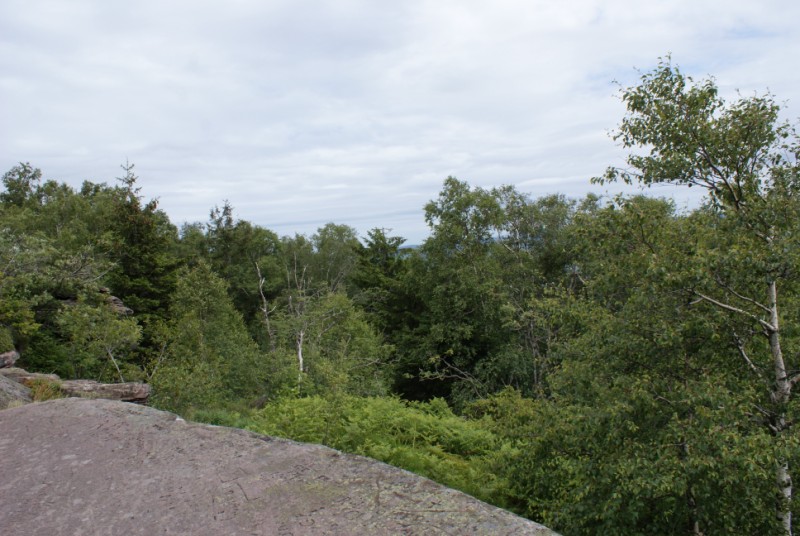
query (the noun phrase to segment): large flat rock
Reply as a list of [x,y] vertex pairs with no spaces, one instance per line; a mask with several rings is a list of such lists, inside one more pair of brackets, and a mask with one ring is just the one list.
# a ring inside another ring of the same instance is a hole
[[185,422],[172,414],[123,402],[105,400],[61,399],[0,411],[0,532],[4,535],[263,535],[546,535],[555,534],[546,528],[415,475],[366,458],[343,454],[328,448],[266,437],[240,430]]

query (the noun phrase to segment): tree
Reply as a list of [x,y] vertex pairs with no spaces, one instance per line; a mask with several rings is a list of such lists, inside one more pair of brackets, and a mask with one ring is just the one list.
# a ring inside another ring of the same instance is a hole
[[113,310],[108,303],[92,304],[83,299],[74,304],[66,307],[58,316],[58,322],[62,332],[69,338],[72,346],[73,362],[83,361],[83,365],[74,367],[78,370],[83,370],[82,376],[92,368],[100,370],[100,378],[111,376],[102,372],[105,367],[99,367],[94,363],[110,361],[116,372],[116,377],[121,383],[126,381],[124,373],[129,370],[135,374],[141,371],[125,362],[124,357],[141,339],[141,328],[133,318],[124,316]]
[[0,203],[21,207],[33,197],[41,180],[42,175],[41,170],[32,167],[30,163],[21,163],[4,174],[2,180],[5,191],[0,194]]
[[405,337],[395,344],[401,350],[400,365],[403,376],[398,383],[404,395],[416,398],[445,395],[456,405],[512,385],[529,395],[546,393],[546,377],[555,365],[548,348],[554,339],[558,302],[566,297],[573,282],[569,270],[574,254],[568,239],[577,204],[558,195],[535,200],[509,186],[491,189],[474,188],[450,176],[445,181],[438,198],[426,205],[426,218],[432,232],[417,254],[411,257],[407,279],[421,305],[416,322],[409,321]]
[[125,174],[117,180],[122,184],[114,190],[113,206],[116,213],[111,223],[112,241],[112,257],[116,265],[109,278],[109,285],[114,293],[130,306],[145,325],[165,317],[169,304],[169,298],[175,287],[175,272],[178,267],[177,259],[173,255],[174,244],[177,240],[177,231],[164,212],[158,209],[158,202],[155,198],[145,203],[136,184],[138,178],[134,173],[134,165],[127,163],[122,168]]
[[457,407],[465,401],[488,394],[492,390],[483,379],[476,377],[476,367],[504,352],[511,337],[508,329],[503,326],[503,306],[506,300],[501,261],[497,253],[500,246],[497,241],[503,217],[502,207],[492,192],[479,188],[473,188],[466,182],[448,176],[437,198],[425,206],[425,219],[431,229],[431,234],[411,260],[407,279],[425,308],[400,344],[405,355],[400,357],[400,371],[403,375],[397,385],[408,398],[424,399],[439,396],[446,397]]
[[[208,260],[212,268],[228,283],[229,293],[237,309],[243,316],[248,325],[252,324],[258,313],[260,302],[260,280],[259,271],[273,283],[269,287],[274,287],[274,280],[279,279],[279,271],[275,265],[280,246],[279,238],[273,232],[245,221],[234,219],[233,208],[227,200],[221,208],[215,207],[211,212],[206,228],[204,251],[194,252]],[[184,241],[191,240],[199,241],[196,230],[185,226],[184,231]],[[275,289],[269,288],[270,294]],[[260,268],[256,270],[256,263]]]
[[257,347],[247,332],[241,316],[235,309],[228,295],[225,282],[211,270],[207,264],[201,261],[195,267],[182,269],[170,308],[170,317],[163,336],[165,348],[162,358],[153,363],[151,376],[154,387],[154,401],[161,407],[178,411],[185,411],[193,407],[211,407],[228,401],[252,398],[263,394],[266,378],[266,371]]
[[312,268],[316,272],[315,277],[318,281],[324,282],[327,287],[331,292],[346,291],[346,286],[357,265],[359,253],[362,247],[355,229],[346,225],[328,223],[322,227],[311,237],[316,259]]
[[599,182],[618,180],[646,185],[667,183],[705,188],[707,195],[708,227],[693,228],[698,249],[686,268],[692,270],[683,287],[693,304],[706,306],[731,317],[726,334],[736,352],[731,357],[746,363],[753,379],[765,395],[753,409],[772,437],[778,454],[775,461],[778,513],[784,533],[792,534],[792,484],[790,474],[790,457],[793,388],[800,379],[800,371],[786,362],[795,352],[797,342],[792,336],[797,326],[786,322],[797,319],[796,302],[791,299],[796,286],[800,256],[800,143],[793,127],[779,121],[780,108],[770,95],[741,98],[729,105],[720,97],[713,79],[696,83],[666,59],[653,72],[642,74],[640,85],[620,90],[628,111],[615,137],[626,148],[644,148],[647,153],[628,156],[629,170],[610,168]]
[[[559,300],[555,323],[559,333],[549,349],[558,365],[550,374],[546,396],[514,404],[521,409],[505,411],[498,424],[518,443],[502,465],[524,513],[566,534],[775,534],[773,463],[785,446],[775,444],[767,429],[752,422],[754,405],[759,403],[759,385],[746,376],[745,362],[731,358],[733,346],[724,333],[732,325],[722,311],[692,306],[682,287],[692,275],[691,261],[697,248],[699,231],[708,227],[707,212],[677,215],[671,202],[641,196],[618,199],[608,206],[579,215],[574,266],[583,287]],[[521,422],[518,414],[529,415],[527,422]]]
[[365,241],[365,247],[360,249],[357,265],[351,277],[355,290],[355,301],[364,309],[373,325],[384,335],[391,333],[393,327],[398,327],[404,306],[400,282],[402,277],[407,271],[406,255],[400,249],[405,240],[401,237],[387,235],[387,230],[375,228],[369,231]]
[[[388,352],[380,337],[366,321],[362,312],[356,308],[347,293],[347,282],[355,269],[361,246],[353,229],[342,225],[328,224],[318,230],[310,239],[302,235],[282,239],[281,262],[285,280],[283,291],[270,303],[264,295],[262,299],[263,324],[269,338],[270,355],[284,378],[283,387],[293,387],[304,393],[335,391],[364,394],[379,394],[385,391],[385,371]],[[289,354],[293,357],[293,380],[286,374]]]

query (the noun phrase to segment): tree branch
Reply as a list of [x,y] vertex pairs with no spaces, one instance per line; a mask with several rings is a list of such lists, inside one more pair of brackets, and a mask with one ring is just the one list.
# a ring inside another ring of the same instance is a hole
[[720,278],[716,277],[715,278],[716,283],[722,288],[737,298],[741,300],[751,304],[759,308],[768,314],[772,312],[770,308],[753,299],[740,294],[734,290],[729,286],[723,283]]
[[700,299],[689,304],[694,304],[700,301],[706,301],[724,310],[745,316],[760,324],[769,334],[778,331],[772,324],[742,309],[730,305],[705,295],[695,290],[691,291]]
[[744,343],[735,331],[733,335],[736,345],[740,355],[752,371],[769,385],[769,379],[765,377],[764,373],[749,357],[744,347]]
[[796,371],[792,374],[787,376],[787,378],[789,382],[792,387],[799,382],[800,382],[800,371]]
[[108,356],[111,360],[115,367],[118,373],[121,382],[124,383],[125,381],[119,366],[112,352],[110,347],[106,346],[105,345],[105,349]]

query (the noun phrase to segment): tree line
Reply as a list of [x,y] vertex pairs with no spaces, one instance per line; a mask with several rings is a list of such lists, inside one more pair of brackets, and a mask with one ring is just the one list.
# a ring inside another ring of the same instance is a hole
[[282,236],[236,217],[229,202],[212,209],[207,221],[175,227],[157,204],[141,195],[133,165],[126,164],[114,185],[85,182],[79,190],[51,179],[29,164],[18,164],[4,175],[0,201],[0,350],[19,349],[21,366],[70,378],[150,382],[154,405],[198,419],[322,443],[403,466],[570,534],[792,534],[792,474],[799,461],[794,388],[800,376],[798,306],[800,147],[793,125],[782,121],[780,107],[769,93],[725,102],[713,80],[692,80],[667,59],[619,94],[627,109],[614,138],[631,153],[624,168],[611,168],[593,181],[702,187],[706,195],[698,209],[678,211],[672,201],[640,195],[573,199],[558,194],[535,199],[509,185],[484,190],[450,176],[423,211],[431,233],[419,248],[404,248],[405,239],[378,227],[362,238],[349,226],[329,223],[312,235]]

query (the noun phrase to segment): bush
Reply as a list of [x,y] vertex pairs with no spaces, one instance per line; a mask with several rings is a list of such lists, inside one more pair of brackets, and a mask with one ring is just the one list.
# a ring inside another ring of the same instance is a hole
[[0,326],[0,354],[9,351],[14,350],[14,342],[9,329]]
[[469,421],[454,414],[442,399],[429,402],[407,402],[396,398],[342,396],[333,397],[314,396],[301,398],[283,398],[254,413],[248,429],[260,433],[284,437],[299,441],[323,444],[342,451],[367,456],[421,475],[499,506],[506,506],[506,482],[496,476],[491,469],[496,455],[501,446],[497,436],[476,421]]

